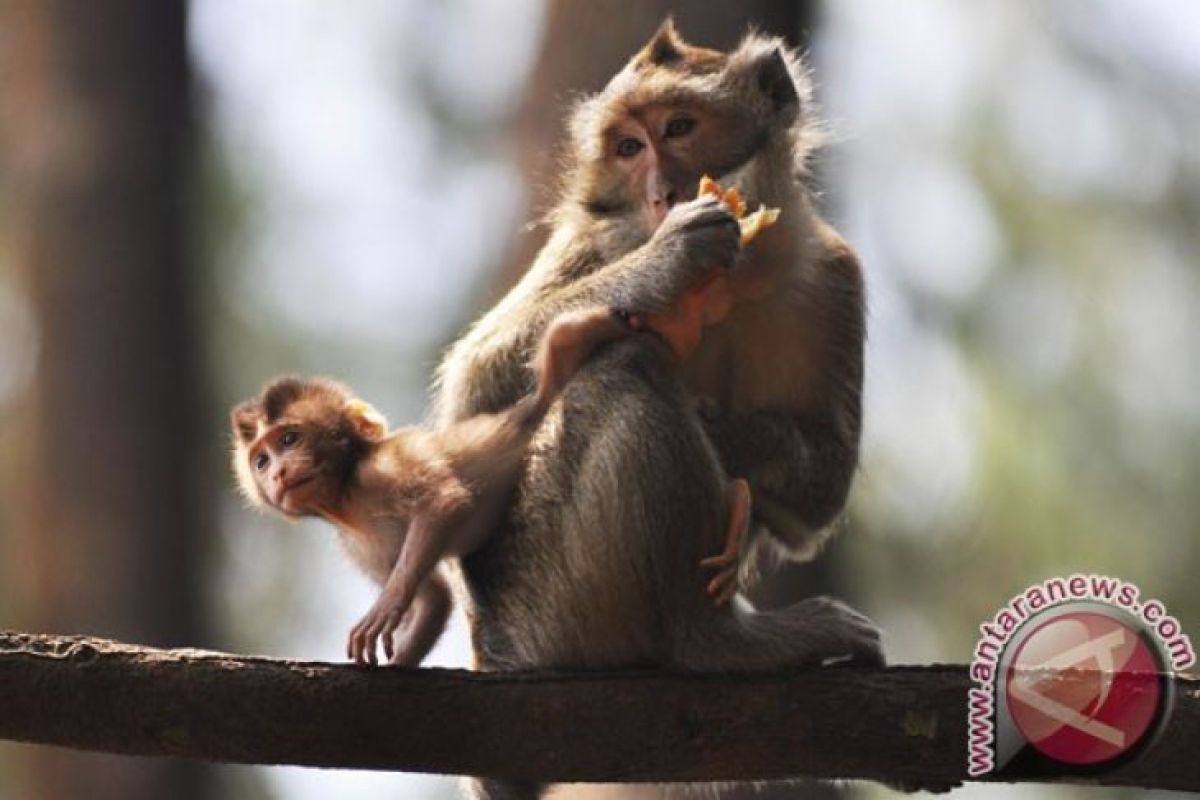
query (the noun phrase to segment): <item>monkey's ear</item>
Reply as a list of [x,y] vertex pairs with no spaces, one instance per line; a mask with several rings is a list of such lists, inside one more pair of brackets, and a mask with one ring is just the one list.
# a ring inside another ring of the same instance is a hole
[[359,399],[353,399],[346,402],[344,410],[359,435],[365,440],[371,442],[379,441],[387,436],[387,423],[385,418],[367,402]]
[[646,64],[659,65],[668,63],[678,60],[682,57],[685,45],[676,29],[673,17],[669,14],[655,33],[639,53],[637,61]]
[[240,444],[246,444],[253,440],[257,432],[260,413],[257,403],[253,401],[246,401],[233,408],[230,418],[232,430],[235,438]]
[[746,92],[768,108],[776,118],[789,123],[797,118],[809,95],[808,79],[798,59],[788,51],[783,39],[751,32],[729,56],[727,69],[734,91]]
[[776,111],[783,111],[794,108],[798,109],[800,99],[791,70],[781,47],[775,47],[767,54],[759,58],[755,66],[754,79],[756,88],[766,96]]

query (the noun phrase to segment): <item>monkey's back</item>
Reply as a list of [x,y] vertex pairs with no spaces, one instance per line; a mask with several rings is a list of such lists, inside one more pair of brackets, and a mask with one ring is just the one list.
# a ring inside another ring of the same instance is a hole
[[[690,407],[666,348],[652,335],[638,335],[604,349],[574,378],[535,438],[517,496],[501,530],[480,550],[463,560],[463,574],[473,604],[472,633],[480,666],[490,670],[534,667],[600,667],[673,663],[679,639],[716,624],[730,611],[716,608],[704,590],[706,576],[698,562],[718,550],[723,536],[724,482],[708,442],[685,409]],[[653,480],[630,481],[636,475],[653,476]]]

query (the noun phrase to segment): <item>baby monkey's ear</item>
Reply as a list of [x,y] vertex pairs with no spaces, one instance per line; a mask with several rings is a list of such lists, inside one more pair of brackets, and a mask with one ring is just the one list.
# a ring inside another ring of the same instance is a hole
[[230,415],[231,426],[237,443],[244,445],[250,443],[256,435],[259,421],[262,415],[257,402],[250,400],[242,403],[233,408]]
[[371,404],[359,399],[353,399],[346,402],[344,410],[359,435],[368,442],[377,442],[386,437],[388,431],[386,419]]

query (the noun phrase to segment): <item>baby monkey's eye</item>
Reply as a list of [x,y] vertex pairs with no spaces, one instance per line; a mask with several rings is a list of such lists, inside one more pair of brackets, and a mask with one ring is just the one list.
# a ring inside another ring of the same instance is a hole
[[627,137],[622,139],[617,143],[616,150],[616,154],[622,158],[628,158],[634,156],[643,149],[644,145],[637,138]]
[[684,136],[693,131],[696,125],[696,120],[689,117],[676,117],[668,122],[664,134],[665,138],[672,138]]
[[287,431],[282,436],[280,440],[281,446],[285,448],[289,448],[294,446],[300,441],[301,437],[300,433],[296,431]]
[[255,459],[255,468],[259,471],[264,470],[268,465],[270,460],[268,455],[265,453],[260,453]]

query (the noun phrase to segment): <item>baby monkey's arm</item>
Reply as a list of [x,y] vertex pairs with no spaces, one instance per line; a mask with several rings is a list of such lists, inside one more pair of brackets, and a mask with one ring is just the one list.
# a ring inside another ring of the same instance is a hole
[[[457,499],[444,503],[431,504],[417,512],[411,520],[398,559],[370,610],[350,631],[347,654],[353,661],[376,663],[377,644],[381,643],[387,659],[395,663],[407,663],[400,658],[416,655],[418,663],[432,645],[445,622],[446,613],[442,612],[438,620],[438,592],[445,588],[435,571],[438,563],[444,556],[460,554],[455,546],[460,532],[467,527],[476,506],[466,500]],[[411,610],[415,618],[399,649],[394,647],[393,636]],[[435,605],[425,608],[420,601],[413,607],[418,598]],[[429,627],[436,622],[439,628],[435,631]]]
[[399,431],[392,435],[392,446],[407,453],[402,443],[405,436],[422,437],[439,457],[424,463],[395,459],[410,474],[396,477],[420,484],[423,497],[414,510],[396,509],[396,519],[409,519],[397,559],[370,610],[350,631],[347,654],[355,661],[375,663],[377,646],[381,642],[386,656],[397,664],[401,658],[421,650],[421,642],[408,640],[426,635],[418,621],[412,634],[402,631],[402,645],[393,652],[393,637],[442,557],[466,555],[481,546],[497,527],[519,478],[529,441],[555,399],[584,362],[603,343],[630,334],[630,328],[605,309],[596,308],[563,313],[550,324],[539,347],[534,366],[538,380],[535,392],[505,411],[470,418],[435,432]]

